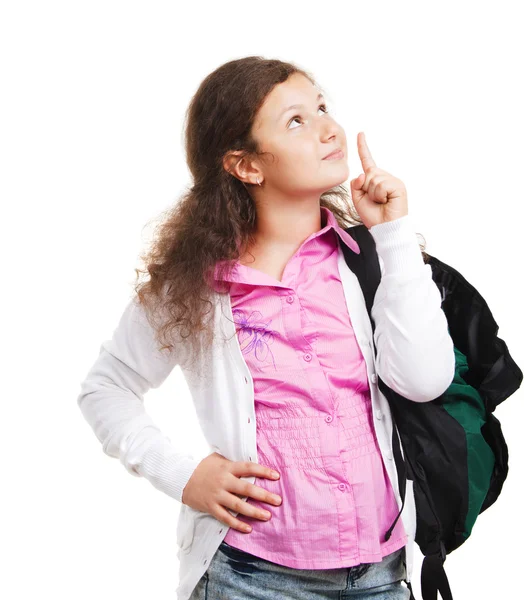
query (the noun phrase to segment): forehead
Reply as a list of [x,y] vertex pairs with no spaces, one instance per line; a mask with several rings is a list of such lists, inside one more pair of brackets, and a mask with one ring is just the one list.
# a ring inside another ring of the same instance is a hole
[[296,73],[289,77],[286,81],[276,85],[267,96],[264,102],[258,112],[255,121],[256,128],[261,128],[274,126],[276,119],[284,109],[291,105],[298,104],[307,104],[315,99],[320,91],[318,87],[302,74]]

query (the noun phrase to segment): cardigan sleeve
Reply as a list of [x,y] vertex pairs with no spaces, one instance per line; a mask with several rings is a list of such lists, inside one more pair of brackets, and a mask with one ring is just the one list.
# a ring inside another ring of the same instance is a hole
[[369,231],[374,238],[382,274],[371,311],[375,326],[374,339],[377,350],[376,363],[377,374],[392,389],[404,397],[416,402],[427,402],[435,399],[444,393],[453,381],[455,370],[454,344],[449,332],[446,316],[441,307],[441,295],[432,277],[431,265],[424,263],[410,214],[398,219],[371,227]]
[[102,446],[103,452],[111,457],[118,458],[128,471],[135,476],[147,478],[153,486],[181,502],[183,489],[199,462],[190,454],[186,454],[176,449],[144,409],[144,396],[149,389],[159,387],[178,363],[180,358],[176,351],[159,350],[153,330],[146,317],[144,309],[135,297],[127,303],[112,337],[101,344],[99,354],[82,383],[77,402],[83,416],[91,427]]

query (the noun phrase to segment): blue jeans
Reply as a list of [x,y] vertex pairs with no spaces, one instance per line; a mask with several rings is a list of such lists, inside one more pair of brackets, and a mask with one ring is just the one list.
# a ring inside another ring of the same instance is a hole
[[294,569],[271,562],[240,550],[222,542],[212,559],[207,570],[197,584],[191,595],[189,600],[342,600],[353,598],[360,600],[409,600],[411,591],[402,582],[406,577],[405,546],[385,557],[379,563],[365,563],[346,568],[312,570],[306,569]]

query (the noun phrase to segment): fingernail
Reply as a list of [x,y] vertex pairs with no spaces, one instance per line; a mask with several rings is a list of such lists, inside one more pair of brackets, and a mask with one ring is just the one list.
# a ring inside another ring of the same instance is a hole
[[278,478],[279,477],[279,473],[275,471],[272,471],[271,473],[274,478]]

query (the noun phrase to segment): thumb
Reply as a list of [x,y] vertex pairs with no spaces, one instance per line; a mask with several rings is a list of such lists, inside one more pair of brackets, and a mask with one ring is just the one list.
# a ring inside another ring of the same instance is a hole
[[353,179],[350,183],[353,190],[360,190],[365,180],[365,176],[364,178],[362,173],[357,178]]

